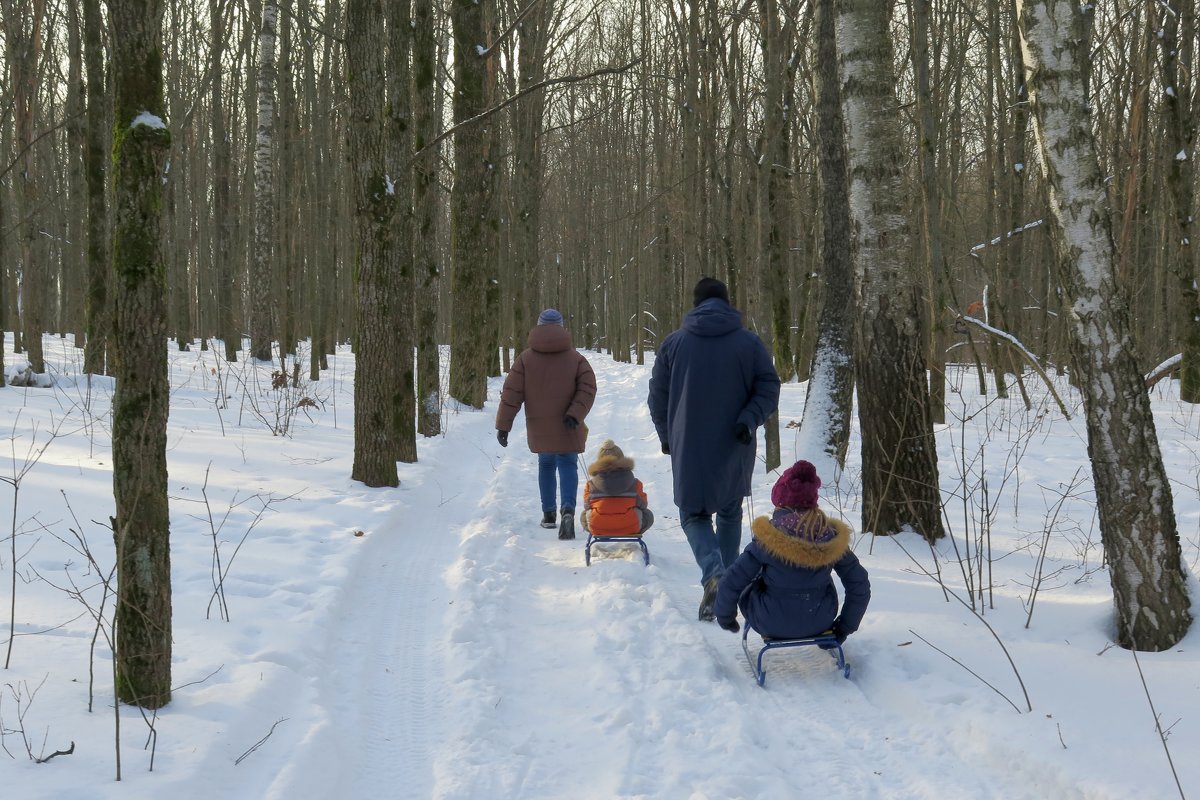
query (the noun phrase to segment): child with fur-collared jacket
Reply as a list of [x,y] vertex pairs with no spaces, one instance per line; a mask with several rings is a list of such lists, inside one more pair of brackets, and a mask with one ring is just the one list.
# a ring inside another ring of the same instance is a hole
[[639,535],[651,526],[654,519],[641,481],[633,476],[634,461],[624,455],[623,451],[610,439],[601,444],[597,458],[587,469],[588,479],[584,489],[585,507],[580,519],[582,527],[595,536],[626,536]]
[[[772,489],[773,516],[756,518],[752,524],[753,539],[721,579],[714,608],[715,617],[722,628],[736,633],[739,629],[736,617],[739,606],[748,626],[767,638],[799,638],[813,636],[831,630],[840,643],[858,629],[871,597],[867,572],[849,547],[850,527],[843,521],[827,517],[817,506],[817,491],[822,484],[813,464],[801,460],[784,472]],[[839,613],[839,598],[831,576],[836,571],[847,595]]]

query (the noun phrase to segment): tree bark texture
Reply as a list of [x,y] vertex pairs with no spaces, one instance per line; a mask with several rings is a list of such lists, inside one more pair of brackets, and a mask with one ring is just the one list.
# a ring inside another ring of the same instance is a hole
[[170,134],[161,120],[164,112],[162,61],[162,0],[111,0],[109,7],[113,29],[122,33],[113,39],[114,115],[114,211],[112,240],[116,357],[112,438],[118,585],[116,614],[117,696],[124,701],[152,709],[165,705],[171,698],[171,589],[166,454],[165,450],[169,400],[166,352],[166,261],[161,242],[164,162],[170,150]]
[[86,136],[84,157],[87,198],[87,286],[85,313],[87,333],[84,358],[84,371],[89,374],[109,374],[108,358],[112,314],[109,298],[109,283],[108,214],[106,184],[109,120],[104,77],[104,54],[99,0],[83,0],[84,54],[87,86],[86,99]]
[[437,47],[432,0],[415,0],[413,7],[413,86],[412,107],[416,156],[413,168],[413,251],[415,278],[419,286],[416,297],[417,396],[417,421],[419,433],[426,437],[440,435],[442,402],[437,324],[436,286],[441,272],[437,239],[438,203],[438,167],[440,148],[429,144],[437,135],[439,127],[437,116]]
[[854,383],[854,316],[847,311],[853,306],[855,294],[850,212],[847,179],[846,147],[841,102],[834,20],[834,0],[818,0],[816,8],[816,79],[820,178],[822,203],[821,274],[824,286],[824,299],[818,319],[817,343],[813,356],[799,441],[833,461],[839,469],[844,467],[850,434]]
[[454,176],[451,194],[452,297],[450,395],[468,407],[482,408],[486,400],[486,382],[490,363],[493,359],[490,348],[494,332],[486,314],[488,277],[493,273],[494,236],[491,206],[495,177],[490,148],[492,119],[463,126],[487,107],[488,54],[485,6],[492,0],[451,0],[455,73],[453,111],[454,124],[462,126],[453,134]]
[[1116,642],[1130,649],[1161,651],[1174,646],[1187,632],[1191,618],[1170,486],[1164,469],[1149,400],[1135,356],[1129,330],[1127,297],[1117,278],[1111,218],[1090,122],[1084,76],[1089,11],[1068,0],[1018,1],[1020,31],[1038,150],[1057,226],[1057,269],[1070,316],[1071,346],[1087,417],[1088,443],[1101,532],[1114,593]]
[[1161,32],[1157,39],[1160,51],[1162,85],[1164,89],[1162,103],[1166,118],[1165,130],[1167,141],[1164,153],[1174,235],[1167,245],[1170,270],[1179,294],[1182,359],[1180,394],[1182,401],[1193,403],[1200,402],[1200,289],[1196,283],[1197,249],[1192,241],[1198,230],[1194,216],[1196,212],[1194,159],[1197,124],[1192,99],[1195,77],[1179,57],[1180,43],[1195,35],[1197,4],[1193,1],[1161,6]]
[[904,147],[897,104],[888,6],[873,0],[840,0],[836,22],[844,107],[848,134],[849,194],[858,283],[858,350],[856,364],[863,467],[863,530],[889,535],[910,527],[931,541],[943,536],[939,483],[923,345],[925,288],[922,273],[908,261],[911,238],[905,207],[902,176]]
[[397,368],[395,346],[395,316],[397,305],[396,238],[393,226],[396,209],[395,185],[387,170],[384,58],[387,47],[382,0],[349,0],[346,5],[346,55],[350,98],[349,155],[356,206],[356,241],[355,280],[357,303],[356,363],[353,479],[371,486],[395,486],[399,483],[396,465]]

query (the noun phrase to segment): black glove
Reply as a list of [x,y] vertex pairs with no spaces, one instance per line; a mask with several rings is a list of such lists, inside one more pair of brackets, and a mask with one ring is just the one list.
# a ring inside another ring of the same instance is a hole
[[508,447],[508,438],[509,432],[502,430],[497,430],[496,435],[497,440],[502,447]]
[[563,419],[563,423],[568,430],[575,430],[579,425],[579,421],[571,415],[566,415]]
[[661,444],[661,451],[663,454],[670,455],[670,449],[668,444],[664,441],[659,444]]
[[839,644],[844,644],[849,634],[843,630],[839,622],[835,621],[831,627],[831,632]]
[[732,633],[737,633],[740,631],[740,627],[736,617],[725,619],[718,618],[717,621],[718,625],[723,629]]
[[753,434],[750,428],[745,423],[738,423],[734,429],[734,435],[738,442],[744,445],[750,445],[753,441]]

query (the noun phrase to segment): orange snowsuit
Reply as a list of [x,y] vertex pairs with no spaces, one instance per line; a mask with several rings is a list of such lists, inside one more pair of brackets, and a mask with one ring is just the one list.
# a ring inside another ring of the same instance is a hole
[[580,518],[583,528],[595,536],[629,536],[642,534],[652,523],[654,518],[648,507],[648,500],[641,481],[634,477],[632,471],[633,459],[603,455],[588,467],[589,478],[584,488],[584,511]]

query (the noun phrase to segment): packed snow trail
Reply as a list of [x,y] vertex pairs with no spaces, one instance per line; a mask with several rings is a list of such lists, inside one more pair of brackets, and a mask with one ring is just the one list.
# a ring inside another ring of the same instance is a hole
[[[527,450],[521,414],[506,450],[495,442],[492,423],[498,384],[492,383],[487,409],[449,414],[445,438],[424,444],[419,465],[405,467],[389,523],[372,532],[338,606],[324,653],[316,725],[271,788],[269,797],[322,799],[329,797],[470,800],[585,798],[779,798],[815,795],[834,798],[1102,798],[1122,795],[1080,786],[1027,752],[1045,746],[1041,740],[1004,742],[979,730],[973,714],[947,719],[939,710],[981,702],[978,684],[928,699],[925,674],[875,676],[876,664],[894,664],[893,644],[870,636],[871,615],[887,613],[888,581],[873,573],[874,596],[865,629],[846,645],[854,679],[844,680],[827,654],[817,651],[771,653],[766,689],[756,686],[736,636],[696,619],[698,573],[672,505],[669,459],[661,455],[644,403],[649,372],[589,353],[601,389],[589,419],[588,463],[603,439],[612,437],[636,462],[657,519],[646,538],[653,559],[647,568],[633,546],[598,548],[590,568],[584,565],[583,538],[559,542],[554,531],[540,528],[535,457]],[[759,473],[746,516],[768,512],[766,501],[773,478]],[[474,447],[440,448],[449,439],[474,442]],[[453,464],[442,460],[442,452],[461,454]]]

